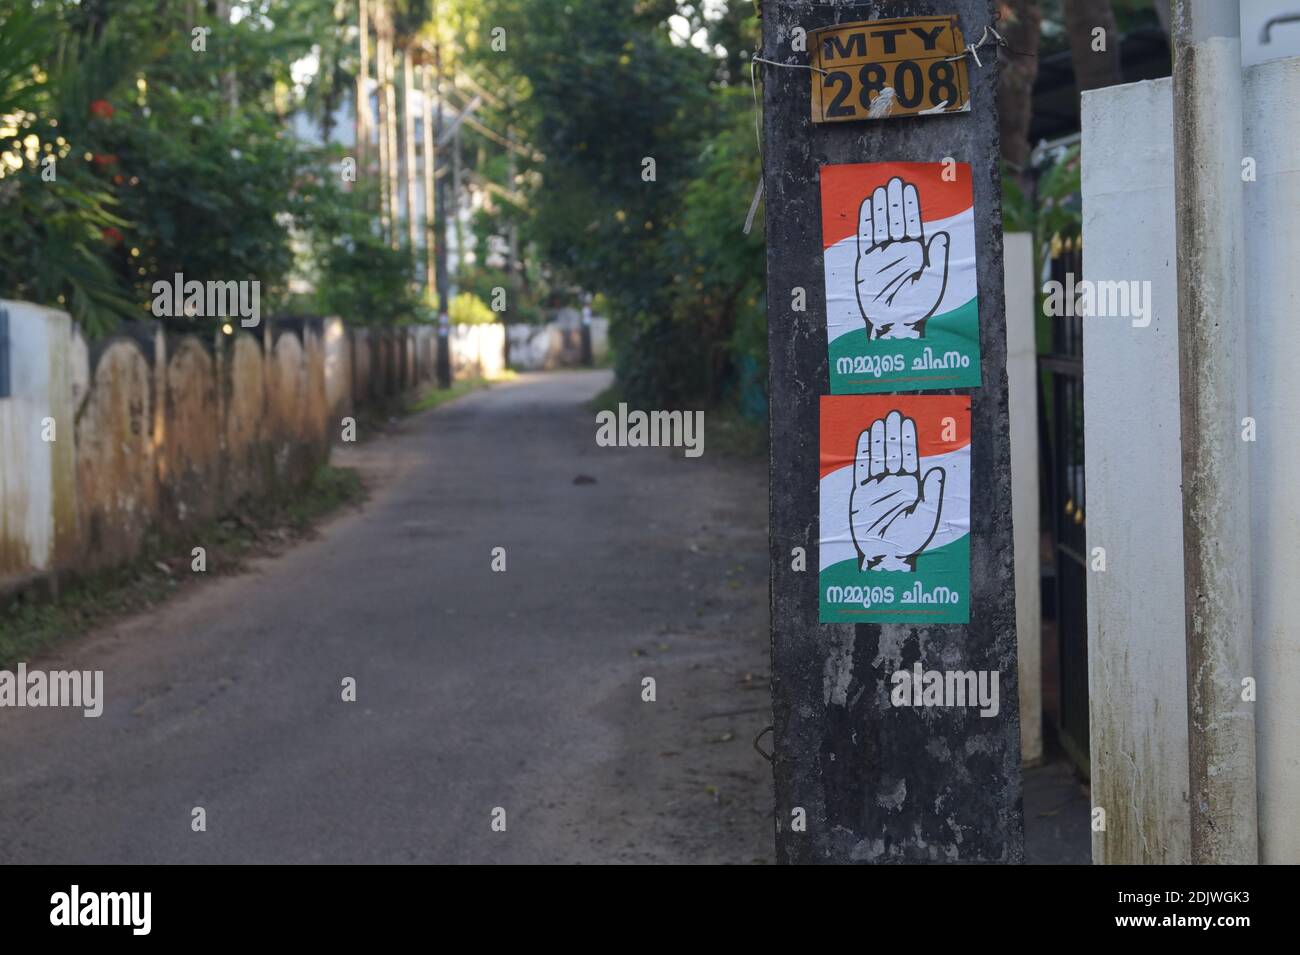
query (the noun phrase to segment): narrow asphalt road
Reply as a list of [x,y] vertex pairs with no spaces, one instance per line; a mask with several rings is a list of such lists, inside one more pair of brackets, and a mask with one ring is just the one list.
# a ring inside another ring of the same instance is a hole
[[[0,710],[0,863],[768,861],[772,842],[771,773],[749,743],[769,721],[766,646],[766,493],[762,463],[717,454],[687,460],[679,450],[597,448],[590,399],[610,382],[604,371],[527,376],[400,422],[393,432],[336,454],[336,463],[359,467],[373,490],[367,504],[327,523],[315,538],[234,576],[205,580],[162,607],[65,645],[34,668],[103,670],[106,702],[100,719],[56,709]],[[641,701],[646,676],[656,679],[656,702]],[[490,567],[496,547],[506,548],[506,572]],[[346,677],[356,679],[356,703],[341,699]],[[191,829],[196,806],[206,813],[206,832]],[[497,808],[505,810],[505,832],[491,828]]]

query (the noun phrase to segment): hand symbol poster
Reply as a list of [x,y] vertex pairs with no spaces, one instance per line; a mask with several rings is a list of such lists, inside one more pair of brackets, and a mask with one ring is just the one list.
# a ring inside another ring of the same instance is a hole
[[876,393],[979,386],[981,382],[972,178],[969,163],[851,163],[821,166],[820,174],[830,388],[832,394]]
[[820,475],[819,622],[969,623],[970,441],[970,398],[963,396],[822,396],[820,400]]

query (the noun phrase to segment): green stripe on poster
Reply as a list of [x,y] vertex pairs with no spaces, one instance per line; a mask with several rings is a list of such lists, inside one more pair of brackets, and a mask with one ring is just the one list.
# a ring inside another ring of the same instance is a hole
[[935,389],[977,387],[981,384],[978,311],[977,300],[973,298],[958,308],[930,318],[925,325],[925,337],[921,339],[887,339],[869,340],[865,328],[838,337],[829,343],[830,390],[832,394],[862,394]]
[[948,624],[969,622],[969,535],[964,535],[956,541],[918,555],[916,572],[880,570],[859,571],[857,560],[840,561],[819,573],[819,622],[824,623],[925,623]]

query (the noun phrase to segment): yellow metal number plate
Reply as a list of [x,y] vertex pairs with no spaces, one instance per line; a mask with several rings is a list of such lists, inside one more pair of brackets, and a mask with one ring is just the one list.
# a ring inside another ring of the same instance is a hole
[[955,16],[902,18],[843,24],[809,33],[812,73],[812,121],[818,123],[863,120],[965,111],[969,110],[969,77],[963,37]]

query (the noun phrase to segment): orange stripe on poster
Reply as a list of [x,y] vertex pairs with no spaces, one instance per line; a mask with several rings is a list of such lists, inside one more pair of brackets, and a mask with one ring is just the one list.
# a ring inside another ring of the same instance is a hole
[[886,163],[838,164],[821,166],[823,249],[857,233],[860,206],[864,198],[896,176],[916,187],[920,198],[922,223],[951,218],[973,205],[973,185],[969,163],[955,163],[950,174],[956,178],[951,182],[943,178],[945,164],[941,162],[893,162]]
[[847,395],[843,396],[821,396],[820,401],[820,477],[824,477],[832,471],[853,464],[859,436],[877,419],[883,419],[894,409],[914,421],[917,432],[917,453],[921,458],[955,451],[970,443],[970,398],[966,396],[935,396]]

